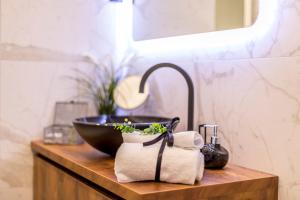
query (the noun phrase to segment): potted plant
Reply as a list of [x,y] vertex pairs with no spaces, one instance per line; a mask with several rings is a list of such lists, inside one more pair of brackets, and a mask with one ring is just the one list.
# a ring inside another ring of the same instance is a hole
[[130,62],[135,56],[134,54],[130,54],[123,58],[119,64],[115,64],[111,56],[107,56],[101,59],[98,59],[88,53],[85,57],[93,66],[89,70],[85,69],[81,69],[75,68],[75,75],[70,78],[76,82],[78,86],[80,92],[79,96],[84,97],[92,101],[99,115],[116,115],[117,107],[114,100],[113,95],[115,89],[120,79],[124,78],[128,68]]

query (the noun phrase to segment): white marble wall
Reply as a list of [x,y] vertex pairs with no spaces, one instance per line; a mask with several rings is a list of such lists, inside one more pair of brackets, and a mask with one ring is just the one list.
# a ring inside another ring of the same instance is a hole
[[[195,115],[195,128],[198,123],[210,122],[219,123],[224,145],[231,151],[231,162],[245,166],[277,174],[280,178],[280,200],[300,200],[300,160],[297,154],[300,149],[298,144],[300,127],[300,20],[300,0],[279,0],[280,6],[274,24],[266,35],[248,43],[223,47],[212,50],[201,50],[183,54],[143,55],[137,62],[133,63],[136,67],[132,72],[141,74],[148,67],[159,62],[172,62],[185,68],[191,75],[194,81],[196,94]],[[0,199],[32,199],[32,163],[29,142],[33,139],[41,138],[43,127],[50,124],[52,119],[54,102],[60,100],[70,100],[77,92],[75,86],[63,78],[74,67],[88,67],[89,65],[81,55],[88,51],[95,51],[100,56],[113,52],[116,46],[114,38],[114,4],[104,0],[0,0],[1,5],[0,30]],[[146,111],[150,114],[173,116],[177,115],[182,117],[181,129],[185,127],[187,94],[185,82],[178,74],[165,68],[151,78],[152,94],[145,106],[133,112],[137,113]]]
[[[194,81],[196,94],[195,113],[195,125],[202,123],[219,123],[222,136],[222,143],[230,150],[230,162],[243,166],[268,172],[278,175],[280,179],[280,185],[279,196],[281,200],[295,200],[300,199],[300,159],[297,154],[300,150],[298,143],[300,136],[300,47],[300,0],[278,0],[279,7],[274,16],[274,24],[268,28],[267,34],[249,42],[243,42],[214,49],[202,49],[195,51],[158,55],[146,55],[135,64],[139,66],[150,66],[160,62],[171,62],[183,67],[188,71]],[[161,69],[160,73],[156,72],[151,76],[152,95],[144,107],[134,112],[141,113],[157,113],[167,116],[181,116],[182,122],[180,129],[185,129],[186,119],[187,88],[183,78],[171,69]],[[146,68],[131,72],[134,73],[142,73]]]
[[82,68],[91,66],[82,55],[86,52],[94,52],[100,57],[113,52],[115,47],[114,40],[114,5],[105,0],[0,0],[0,115],[0,200],[32,199],[32,158],[30,148],[30,140],[42,138],[43,128],[51,124],[53,119],[54,103],[58,101],[70,100],[77,95],[76,84],[65,77],[72,72],[73,68]]

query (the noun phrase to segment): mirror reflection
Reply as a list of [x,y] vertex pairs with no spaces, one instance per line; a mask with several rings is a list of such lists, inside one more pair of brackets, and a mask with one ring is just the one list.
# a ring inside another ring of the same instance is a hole
[[135,0],[133,7],[133,37],[135,41],[175,36],[225,30],[240,28],[251,26],[257,19],[259,9],[259,0]]

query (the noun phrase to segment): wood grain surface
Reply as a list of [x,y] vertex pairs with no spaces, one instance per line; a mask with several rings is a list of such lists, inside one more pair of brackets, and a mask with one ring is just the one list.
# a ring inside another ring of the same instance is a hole
[[39,158],[38,156],[34,156],[34,200],[111,200],[118,199],[111,195],[107,194],[103,191],[96,190],[83,182],[77,179],[60,169],[51,164],[43,159]]
[[[159,199],[170,200],[182,200],[187,199],[191,200],[195,199],[204,200],[278,200],[278,177],[270,174],[233,165],[228,165],[224,170],[205,170],[203,180],[193,185],[189,185],[149,182],[139,182],[123,184],[118,183],[114,173],[114,158],[96,150],[87,144],[72,146],[50,145],[46,145],[39,141],[35,141],[30,144],[36,157],[40,155],[48,159],[69,170],[79,176],[90,181],[100,187],[107,190],[124,199],[137,200]],[[35,169],[35,188],[39,187],[39,177],[37,172],[42,170]],[[97,198],[102,200],[103,198]],[[43,166],[38,167],[42,168]]]

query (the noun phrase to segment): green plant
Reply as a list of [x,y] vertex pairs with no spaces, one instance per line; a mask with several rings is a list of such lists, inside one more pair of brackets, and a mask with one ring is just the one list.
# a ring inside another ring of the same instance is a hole
[[86,60],[93,65],[92,68],[79,69],[77,68],[74,69],[75,75],[69,77],[77,83],[79,91],[79,95],[78,96],[87,98],[92,100],[99,115],[103,114],[114,115],[116,114],[117,106],[115,103],[113,96],[114,91],[119,81],[123,77],[129,62],[136,56],[132,54],[128,54],[119,64],[114,64],[112,57],[108,56],[100,60],[90,55],[85,56]]
[[127,120],[129,119],[125,119],[123,124],[118,124],[114,123],[113,125],[115,129],[121,131],[123,133],[131,133],[135,131],[139,131],[136,129],[135,128],[130,121]]
[[118,125],[116,128],[116,129],[121,131],[123,133],[131,133],[135,131],[135,128],[131,126],[127,125]]
[[168,128],[160,124],[156,123],[151,124],[149,127],[144,129],[145,130],[136,129],[132,123],[126,119],[125,118],[125,122],[121,124],[113,124],[114,128],[121,131],[123,133],[132,133],[135,131],[140,132],[141,135],[148,135],[161,134],[166,132]]
[[154,123],[150,125],[149,128],[147,128],[143,130],[143,134],[150,135],[157,134],[161,134],[166,132],[167,131],[167,127],[166,127],[162,125],[157,123]]

